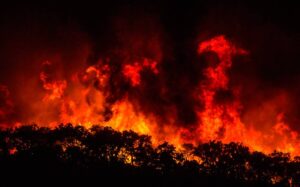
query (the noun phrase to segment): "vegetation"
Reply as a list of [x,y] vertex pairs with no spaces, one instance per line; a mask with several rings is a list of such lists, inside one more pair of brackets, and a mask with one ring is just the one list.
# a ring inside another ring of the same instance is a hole
[[299,186],[300,172],[300,157],[290,158],[289,154],[277,152],[268,155],[258,152],[250,152],[248,148],[240,144],[234,143],[224,144],[214,141],[195,146],[188,144],[184,145],[178,150],[172,145],[166,142],[154,147],[151,142],[151,137],[144,135],[139,135],[132,131],[119,132],[107,127],[94,126],[89,129],[79,126],[68,125],[61,125],[54,129],[39,127],[35,125],[23,126],[13,129],[4,129],[0,131],[0,177],[0,186],[53,186],[171,186]]

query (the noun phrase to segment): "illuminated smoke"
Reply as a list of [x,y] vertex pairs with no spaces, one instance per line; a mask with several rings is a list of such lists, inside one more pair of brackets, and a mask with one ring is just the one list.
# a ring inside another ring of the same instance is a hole
[[[131,61],[119,59],[117,64],[110,58],[100,58],[96,64],[87,66],[74,72],[68,73],[71,77],[63,77],[55,67],[55,63],[48,60],[41,62],[41,71],[39,75],[42,91],[41,101],[29,101],[35,106],[37,102],[44,106],[34,108],[34,114],[26,120],[13,121],[13,124],[40,123],[44,125],[55,126],[61,123],[70,123],[82,125],[89,127],[94,124],[110,126],[118,130],[133,130],[139,133],[152,135],[154,143],[168,141],[178,146],[184,143],[198,143],[213,140],[220,140],[226,143],[233,141],[241,142],[255,150],[270,152],[274,149],[281,151],[288,151],[298,155],[297,145],[299,145],[298,134],[289,127],[284,121],[284,113],[276,113],[276,120],[268,131],[262,131],[251,125],[243,124],[241,117],[243,106],[240,100],[240,94],[242,87],[229,85],[230,80],[228,73],[233,64],[233,56],[250,56],[249,52],[236,46],[223,35],[221,35],[199,43],[197,55],[209,57],[205,61],[208,65],[198,71],[202,78],[197,83],[191,93],[182,93],[182,99],[191,100],[199,105],[191,105],[193,111],[196,115],[196,120],[185,124],[178,116],[181,106],[174,103],[152,101],[155,103],[143,102],[147,99],[152,100],[149,96],[157,94],[158,97],[168,97],[171,87],[162,81],[167,70],[163,68],[161,59],[138,58],[130,57]],[[2,99],[1,118],[2,124],[6,126],[11,122],[4,117],[12,112],[13,104],[9,96],[9,91],[5,86],[1,86]],[[150,94],[146,92],[148,87],[152,88],[151,84],[158,85],[159,89]],[[169,111],[162,114],[156,114],[155,105]],[[203,60],[195,63],[203,63]]]

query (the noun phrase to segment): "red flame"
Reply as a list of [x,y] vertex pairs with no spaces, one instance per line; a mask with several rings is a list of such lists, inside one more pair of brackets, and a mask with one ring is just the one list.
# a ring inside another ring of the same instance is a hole
[[[186,127],[176,122],[176,111],[169,107],[170,119],[163,121],[158,118],[154,112],[146,113],[140,110],[141,104],[133,102],[134,98],[130,97],[131,91],[117,97],[118,92],[111,93],[110,89],[120,89],[112,77],[120,77],[141,95],[139,88],[144,84],[143,72],[147,71],[154,76],[160,76],[159,66],[163,63],[159,59],[137,58],[130,63],[122,63],[121,68],[121,75],[115,73],[115,70],[110,59],[101,60],[97,63],[72,74],[71,78],[58,78],[46,71],[42,71],[39,78],[42,84],[43,92],[42,106],[35,106],[31,119],[23,121],[22,120],[10,122],[5,116],[12,112],[13,105],[9,96],[9,92],[5,86],[0,86],[0,91],[3,95],[5,106],[0,106],[0,115],[1,123],[6,125],[10,123],[18,124],[34,122],[53,126],[63,123],[70,123],[82,125],[89,127],[94,124],[110,126],[118,130],[133,130],[139,133],[152,135],[154,143],[168,141],[179,147],[182,143],[193,143],[206,142],[212,140],[220,140],[226,143],[233,141],[241,142],[252,149],[269,153],[275,149],[279,151],[290,152],[294,155],[299,155],[299,138],[297,132],[291,129],[289,125],[284,121],[284,112],[277,113],[266,108],[260,110],[264,116],[276,116],[276,120],[270,119],[271,123],[275,121],[268,130],[262,130],[258,128],[259,124],[246,124],[242,119],[243,105],[240,100],[241,87],[230,85],[230,78],[228,74],[233,62],[233,56],[238,55],[246,56],[250,53],[238,47],[222,35],[200,43],[198,49],[198,55],[205,55],[208,51],[217,55],[218,62],[205,68],[203,72],[204,78],[197,86],[194,92],[195,101],[202,103],[202,107],[193,108],[196,114],[197,123],[191,127]],[[42,66],[49,67],[53,65],[51,61],[45,61]],[[227,93],[228,97],[217,102],[218,98]]]
[[132,86],[137,86],[139,85],[141,81],[140,72],[145,68],[149,68],[153,73],[157,74],[158,72],[157,66],[157,62],[155,61],[151,61],[147,59],[144,59],[142,63],[136,62],[133,65],[129,64],[125,64],[123,68],[123,73],[126,78],[129,79]]

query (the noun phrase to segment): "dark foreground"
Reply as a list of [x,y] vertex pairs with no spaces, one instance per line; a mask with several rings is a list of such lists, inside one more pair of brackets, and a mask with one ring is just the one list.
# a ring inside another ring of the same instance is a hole
[[86,129],[80,126],[63,125],[51,130],[47,128],[38,127],[34,126],[24,126],[14,129],[0,131],[0,186],[103,186],[240,186],[299,186],[300,172],[300,161],[299,157],[291,159],[289,154],[277,152],[267,155],[257,152],[250,152],[247,147],[237,143],[223,144],[219,142],[211,142],[194,146],[187,144],[179,151],[172,145],[164,143],[156,147],[152,147],[151,137],[137,134],[131,131],[119,132],[107,127],[94,126],[90,129]]

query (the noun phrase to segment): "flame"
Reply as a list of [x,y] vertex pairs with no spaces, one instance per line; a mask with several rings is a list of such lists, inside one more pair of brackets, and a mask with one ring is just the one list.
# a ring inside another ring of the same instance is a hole
[[[226,142],[233,141],[240,141],[242,136],[245,132],[244,126],[241,122],[239,116],[240,116],[239,111],[241,107],[239,100],[235,100],[232,102],[226,102],[225,104],[215,103],[215,98],[217,91],[221,90],[228,91],[228,84],[229,80],[227,75],[227,71],[232,65],[232,57],[235,55],[240,54],[244,55],[248,53],[241,49],[237,48],[232,44],[226,40],[224,36],[219,36],[207,41],[203,42],[199,45],[198,52],[199,54],[209,51],[216,53],[220,61],[218,65],[214,67],[209,67],[203,71],[205,76],[206,76],[206,80],[200,84],[200,91],[199,98],[204,104],[204,110],[198,112],[198,117],[202,120],[202,124],[198,130],[200,134],[202,140],[206,141],[213,140],[218,140],[220,139]],[[235,90],[232,97],[238,97],[239,91]]]
[[[220,62],[217,66],[205,69],[204,74],[207,79],[200,84],[200,91],[199,98],[204,104],[204,110],[198,112],[198,117],[202,122],[197,131],[203,141],[216,140],[220,140],[225,143],[234,142],[240,142],[248,146],[254,150],[269,153],[275,150],[285,152],[289,152],[294,155],[299,153],[296,148],[300,145],[298,134],[297,132],[292,130],[284,121],[284,113],[280,113],[276,114],[276,121],[271,128],[263,132],[257,130],[252,126],[248,126],[241,121],[241,113],[242,105],[239,99],[239,94],[240,90],[237,88],[229,88],[229,79],[227,75],[227,72],[232,65],[232,57],[235,55],[246,55],[250,53],[235,46],[222,35],[201,43],[199,44],[198,53],[203,53],[209,51],[216,53]],[[217,92],[221,90],[227,91],[231,89],[233,99],[228,102],[223,103],[216,103],[215,99]]]
[[123,73],[125,77],[129,80],[130,80],[132,86],[137,86],[140,84],[141,80],[140,73],[143,69],[148,68],[155,74],[158,74],[157,63],[156,61],[150,61],[150,60],[145,58],[143,61],[143,63],[135,62],[133,65],[129,64],[125,64],[123,68]]
[[[238,55],[247,56],[249,52],[236,46],[222,35],[200,43],[198,47],[198,55],[204,55],[209,52],[215,53],[218,59],[217,64],[210,65],[203,70],[204,79],[199,83],[194,91],[195,100],[204,106],[192,109],[196,112],[197,123],[190,127],[179,124],[171,118],[176,116],[176,110],[170,110],[171,115],[170,120],[161,121],[154,113],[146,113],[139,109],[139,104],[133,102],[129,91],[115,99],[116,96],[110,92],[111,87],[115,89],[123,89],[113,87],[116,83],[112,77],[119,76],[135,91],[139,93],[139,89],[143,84],[143,72],[146,71],[154,76],[160,75],[159,68],[162,62],[158,59],[142,58],[136,58],[130,62],[124,62],[121,66],[121,75],[117,75],[110,59],[101,60],[96,64],[88,66],[79,71],[74,73],[68,78],[57,77],[49,71],[41,70],[39,78],[43,92],[42,101],[35,105],[44,105],[36,107],[31,121],[13,121],[17,124],[34,122],[44,124],[53,127],[61,123],[71,123],[89,127],[96,124],[111,127],[118,130],[132,130],[138,133],[151,135],[155,145],[166,140],[178,147],[184,143],[198,143],[213,140],[219,140],[225,143],[233,141],[240,142],[254,150],[269,153],[276,149],[283,152],[289,152],[293,155],[299,155],[299,135],[284,120],[284,112],[276,113],[267,109],[260,109],[263,116],[275,116],[276,120],[270,119],[271,124],[267,130],[263,130],[256,128],[261,124],[247,124],[242,119],[243,105],[240,100],[241,88],[230,85],[230,79],[228,72],[232,66],[234,56]],[[1,85],[0,89],[7,107],[0,106],[0,113],[1,125],[9,122],[1,120],[10,113],[13,106],[7,87]],[[42,63],[43,69],[53,66],[51,61],[47,60]],[[222,98],[221,96],[227,94],[228,98]],[[217,97],[221,98],[219,103]]]

